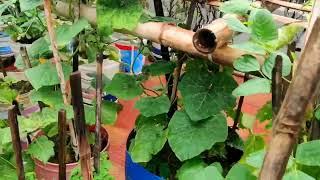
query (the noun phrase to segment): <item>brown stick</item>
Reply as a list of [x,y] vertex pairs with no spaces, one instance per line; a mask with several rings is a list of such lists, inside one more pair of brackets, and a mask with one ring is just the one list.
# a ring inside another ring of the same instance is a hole
[[11,106],[8,112],[8,119],[11,132],[12,142],[16,160],[16,169],[18,177],[19,180],[24,180],[25,178],[24,173],[24,169],[22,155],[21,141],[20,140],[19,129],[18,125],[16,108],[13,106]]
[[317,18],[309,39],[299,62],[296,74],[292,81],[280,110],[276,118],[276,125],[274,126],[273,133],[269,148],[265,157],[262,169],[260,173],[260,180],[280,180],[284,174],[286,166],[294,145],[297,140],[301,126],[304,120],[304,116],[309,102],[315,94],[317,89],[319,86],[320,63],[318,62],[320,55],[320,18]]
[[90,162],[91,154],[90,147],[87,140],[86,124],[85,119],[85,115],[83,101],[81,83],[81,73],[78,71],[71,74],[70,79],[71,90],[72,98],[72,103],[74,111],[74,116],[76,133],[78,138],[79,151],[80,155],[81,171],[82,175],[85,180],[92,180],[91,161]]
[[33,67],[32,66],[27,52],[27,48],[25,46],[21,46],[20,49],[20,53],[26,68],[28,69]]
[[4,66],[4,60],[3,62],[2,57],[0,57],[0,64],[1,70],[3,74],[4,77],[8,76],[7,75],[7,73]]
[[64,110],[60,110],[58,116],[59,137],[59,149],[58,153],[59,171],[59,180],[66,180],[66,161],[65,163],[66,158],[65,153],[66,155],[66,111]]
[[[239,99],[239,100],[236,113],[234,120],[233,126],[232,129],[235,130],[236,130],[238,124],[240,120],[240,118],[242,107],[244,100],[244,96],[241,96]],[[243,77],[244,81],[243,80],[244,84],[249,78],[249,74],[247,73],[245,73],[244,75],[244,79]]]
[[299,4],[285,1],[281,0],[265,0],[265,3],[270,4],[268,3],[272,4],[277,5],[284,7],[285,7],[296,10],[307,12],[311,12],[311,8],[306,6],[302,4]]
[[282,80],[282,57],[278,55],[276,58],[275,63],[275,65],[272,71],[272,104],[273,118],[274,120],[279,111],[282,103],[282,89],[283,85]]
[[[50,0],[44,0],[44,9],[46,17],[47,24],[49,36],[50,37],[51,47],[54,57],[53,59],[56,66],[58,77],[60,81],[60,88],[62,93],[63,101],[65,105],[69,105],[68,100],[66,88],[66,84],[60,58],[58,52],[58,51],[55,34],[52,21],[51,8],[51,4]],[[69,124],[72,146],[75,153],[75,159],[77,159],[79,152],[78,147],[77,149],[76,133],[75,135],[74,130],[72,122],[71,121]]]
[[176,96],[178,84],[180,77],[183,63],[186,59],[187,57],[184,53],[183,55],[177,62],[177,66],[174,72],[174,77],[173,82],[172,93],[170,99],[172,105],[176,99]]
[[102,94],[102,83],[103,85],[102,79],[103,71],[102,73],[103,61],[103,54],[101,53],[97,55],[97,66],[96,85],[96,118],[95,137],[95,143],[93,155],[94,157],[94,167],[96,172],[99,173],[100,173],[100,159],[101,141],[101,137],[100,133],[101,127],[101,114]]

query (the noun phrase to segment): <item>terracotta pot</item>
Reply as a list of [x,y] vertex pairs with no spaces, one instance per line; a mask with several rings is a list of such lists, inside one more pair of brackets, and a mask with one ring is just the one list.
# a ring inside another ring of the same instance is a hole
[[[59,165],[55,163],[49,163],[51,162],[46,163],[46,164],[37,159],[34,159],[35,165],[35,170],[36,176],[38,180],[59,180]],[[66,165],[66,172],[67,180],[69,180],[71,175],[72,170],[77,167],[79,163],[77,162],[73,163],[70,163]],[[106,129],[102,127],[101,128],[101,133],[102,139],[108,139],[108,133]],[[107,141],[107,143],[101,152],[106,152],[109,146],[109,141]],[[95,126],[89,126],[88,129],[90,132],[94,132],[95,130]],[[36,134],[39,136],[42,134],[40,133]],[[93,158],[91,158],[91,159],[93,163]]]

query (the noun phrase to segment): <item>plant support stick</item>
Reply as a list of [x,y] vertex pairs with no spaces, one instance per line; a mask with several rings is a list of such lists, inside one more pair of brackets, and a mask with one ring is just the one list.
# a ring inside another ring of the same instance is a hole
[[13,106],[11,106],[8,113],[8,118],[11,134],[13,147],[15,155],[16,161],[16,169],[18,177],[19,180],[25,180],[23,163],[22,154],[21,142],[20,140],[19,129],[17,119],[17,111],[15,107]]
[[64,110],[60,110],[58,116],[58,123],[59,131],[58,129],[59,135],[59,149],[58,153],[59,169],[59,180],[66,180],[66,161],[65,163],[66,155],[65,157],[66,151],[66,111]]
[[103,54],[101,53],[100,52],[97,56],[97,65],[96,84],[96,118],[95,137],[95,143],[93,155],[94,157],[94,167],[96,172],[99,173],[100,171],[100,159],[101,141],[101,137],[100,133],[101,127],[101,114],[102,94],[102,85],[103,83],[102,79],[103,71],[102,73],[103,61]]
[[297,140],[301,126],[303,122],[307,107],[310,101],[314,96],[320,85],[319,79],[320,69],[319,56],[320,58],[320,18],[317,18],[312,30],[309,38],[298,65],[298,68],[286,95],[278,114],[277,113],[276,122],[277,122],[273,128],[273,132],[271,142],[265,157],[259,179],[264,180],[280,180],[285,172],[286,167],[293,148]]
[[[61,61],[59,56],[58,51],[55,34],[52,21],[51,8],[51,4],[50,0],[44,0],[44,8],[47,24],[49,36],[50,37],[51,47],[53,54],[54,58],[54,62],[56,66],[58,77],[60,81],[60,86],[62,94],[64,104],[67,105],[69,104],[67,99],[66,84],[62,68]],[[78,159],[79,150],[77,148],[76,134],[74,133],[74,129],[72,121],[70,121],[69,123],[70,135],[71,133],[72,146],[75,153],[75,159]]]

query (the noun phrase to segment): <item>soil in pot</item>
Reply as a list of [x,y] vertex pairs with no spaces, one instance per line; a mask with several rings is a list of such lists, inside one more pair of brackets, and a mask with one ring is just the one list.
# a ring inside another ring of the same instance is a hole
[[[50,159],[48,163],[44,164],[44,163],[36,159],[34,159],[35,165],[35,170],[37,178],[37,179],[42,180],[58,180],[59,173],[58,156],[58,151],[57,147],[58,147],[57,135],[49,139],[55,142],[55,156]],[[71,174],[72,170],[78,166],[78,161],[77,163],[73,155],[75,154],[72,149],[70,141],[70,136],[68,136],[67,139],[67,145],[66,164],[66,170],[67,178],[69,178]],[[101,152],[102,152],[106,151],[109,145],[108,142],[108,134],[105,128],[101,128],[101,137],[102,141]],[[88,128],[88,132],[89,143],[91,140],[93,136],[94,138],[94,133],[95,129],[94,126],[89,126]],[[93,149],[93,145],[90,145],[91,149],[91,153]],[[41,135],[40,133],[38,136]]]

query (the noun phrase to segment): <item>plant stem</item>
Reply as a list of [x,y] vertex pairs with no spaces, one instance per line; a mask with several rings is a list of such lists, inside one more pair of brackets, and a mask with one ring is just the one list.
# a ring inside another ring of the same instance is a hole
[[154,90],[147,88],[141,83],[142,84],[140,84],[143,89],[149,91],[153,92],[155,95],[160,96],[160,94]]
[[[66,88],[66,84],[65,79],[62,68],[60,57],[59,57],[55,34],[52,21],[51,8],[51,4],[50,0],[44,0],[44,9],[46,18],[47,26],[51,44],[51,48],[53,53],[54,58],[53,59],[56,66],[58,77],[60,81],[60,87],[63,99],[64,104],[66,105],[70,104],[68,102]],[[71,136],[72,144],[73,149],[75,153],[75,159],[79,159],[78,158],[79,151],[77,145],[76,135],[74,131],[73,123],[69,121],[69,127]]]
[[[275,118],[278,113],[282,103],[282,89],[283,85],[282,80],[282,57],[278,55],[276,58],[275,63],[275,65],[272,71],[272,103],[273,119],[275,119]],[[276,122],[274,121],[273,123],[275,124]]]
[[184,53],[181,58],[178,59],[177,63],[177,67],[174,72],[173,86],[172,88],[171,99],[170,97],[171,104],[173,103],[176,98],[177,88],[181,73],[183,63],[186,59],[187,56]]
[[[234,118],[234,123],[232,127],[232,131],[233,130],[235,131],[240,120],[240,118],[242,107],[244,100],[244,96],[241,96],[238,103],[236,114]],[[249,75],[247,72],[244,76],[243,80],[244,79],[243,83],[244,82],[245,82],[249,79]]]

